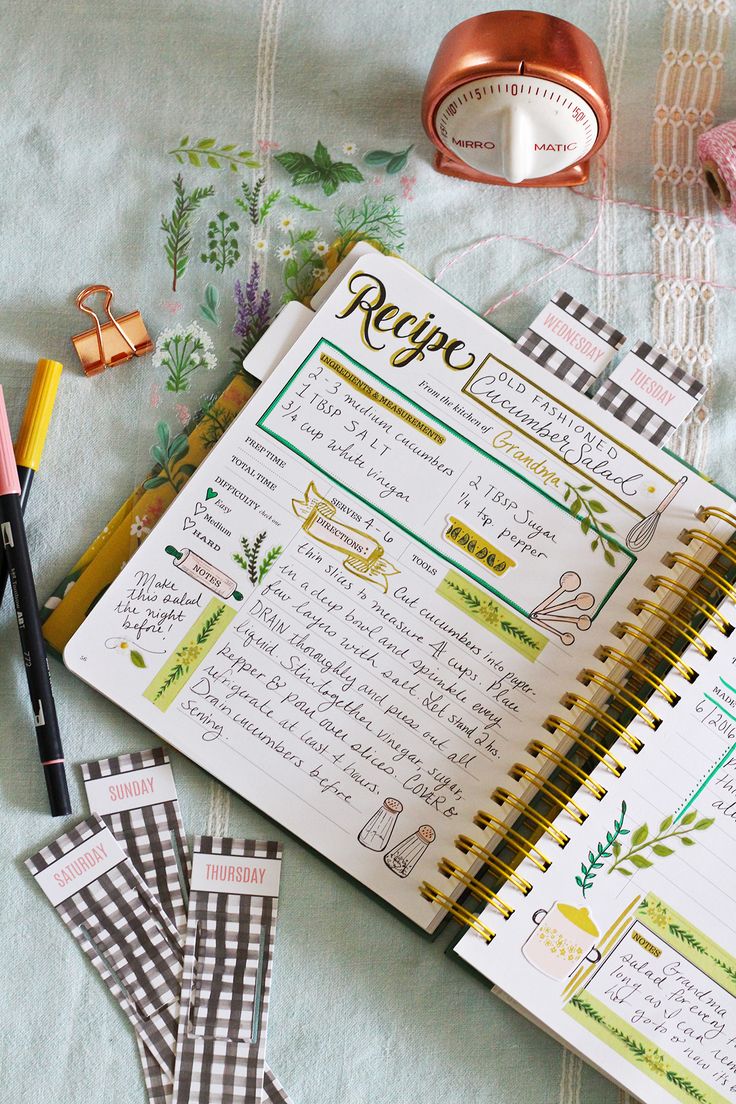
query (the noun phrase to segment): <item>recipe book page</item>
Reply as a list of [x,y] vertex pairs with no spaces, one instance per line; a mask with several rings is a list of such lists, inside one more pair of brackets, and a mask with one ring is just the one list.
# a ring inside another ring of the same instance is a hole
[[562,851],[546,836],[537,845],[553,863],[544,874],[525,861],[516,870],[534,885],[526,897],[507,884],[499,895],[514,911],[507,921],[488,908],[482,918],[497,933],[489,945],[472,932],[462,938],[455,950],[496,984],[511,1001],[642,1100],[656,1104],[672,1101],[725,1104],[736,1099],[736,657],[734,643],[711,626],[701,632],[717,652],[708,662],[692,646],[683,656],[698,676],[691,684],[675,671],[666,676],[667,685],[682,697],[673,708],[656,697],[649,701],[663,721],[655,732],[637,718],[628,730],[645,744],[637,755],[620,740],[613,750],[626,770],[618,780],[602,765],[590,777],[607,791],[599,802],[584,788],[575,797],[589,816],[582,827],[563,814],[554,823],[571,838]]
[[492,327],[400,260],[373,255],[358,260],[180,494],[66,647],[65,662],[75,673],[429,931],[443,912],[419,896],[418,884],[437,877],[437,862],[500,783],[576,675],[628,603],[712,488],[533,363]]

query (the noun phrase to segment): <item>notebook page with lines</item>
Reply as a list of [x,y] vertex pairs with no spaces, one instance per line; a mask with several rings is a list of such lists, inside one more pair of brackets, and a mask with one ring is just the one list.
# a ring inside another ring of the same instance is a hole
[[[403,262],[378,255],[358,259],[190,480],[67,646],[64,660],[73,671],[430,933],[465,887],[451,878],[443,896],[428,898],[418,892],[459,834],[468,834],[490,791],[507,782],[530,740],[602,644],[631,644],[611,639],[611,624],[626,621],[624,636],[661,625],[656,616],[631,614],[629,605],[703,501],[729,506],[730,499],[531,361],[494,328]],[[562,719],[497,808],[500,820],[511,821],[547,775],[565,735]],[[715,516],[705,523],[716,539],[730,528]],[[581,698],[594,704],[600,688],[579,686]],[[647,518],[646,543],[631,539]]]
[[[722,580],[729,601],[710,609],[696,641],[681,654],[682,667],[666,674],[666,688],[680,699],[648,701],[661,723],[654,731],[640,715],[627,724],[628,735],[642,745],[637,752],[623,740],[611,749],[623,770],[616,776],[610,763],[599,763],[575,798],[588,815],[582,825],[573,824],[563,811],[553,822],[570,840],[562,849],[548,834],[536,842],[551,862],[546,872],[536,870],[523,896],[511,882],[497,892],[511,911],[498,927],[498,911],[487,908],[481,919],[497,929],[490,943],[471,931],[458,942],[456,952],[494,982],[500,994],[642,1100],[656,1104],[674,1100],[721,1104],[736,1097],[736,651],[726,618],[734,615],[734,591]],[[516,867],[517,880],[530,870],[528,861]]]

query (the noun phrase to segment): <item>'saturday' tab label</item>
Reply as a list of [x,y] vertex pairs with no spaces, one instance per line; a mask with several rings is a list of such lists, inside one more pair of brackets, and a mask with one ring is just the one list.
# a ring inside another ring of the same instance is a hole
[[191,883],[191,891],[219,892],[252,896],[278,897],[281,863],[280,859],[233,856],[195,852],[193,856]]
[[45,868],[34,875],[38,884],[54,906],[66,900],[124,861],[127,857],[108,827],[104,828]]
[[[699,401],[699,394],[690,394],[673,380],[654,368],[632,351],[628,353],[616,367],[609,378],[617,385],[675,428],[681,424]],[[691,376],[686,376],[687,382],[691,380]]]
[[168,763],[84,781],[91,812],[102,815],[150,806],[163,802],[177,800],[177,795],[171,767]]

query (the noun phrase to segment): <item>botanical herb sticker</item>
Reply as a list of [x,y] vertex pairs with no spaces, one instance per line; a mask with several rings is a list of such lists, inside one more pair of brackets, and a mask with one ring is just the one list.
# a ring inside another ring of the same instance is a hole
[[261,557],[261,548],[268,534],[264,531],[256,536],[252,542],[246,537],[241,537],[242,554],[238,552],[234,553],[232,559],[247,571],[250,582],[255,585],[260,584],[283,550],[281,545],[274,546]]
[[241,168],[251,168],[258,169],[260,166],[252,151],[245,149],[240,149],[236,144],[218,145],[217,140],[209,137],[201,139],[195,143],[191,143],[189,137],[185,136],[180,141],[177,147],[169,151],[181,164],[185,164],[185,158],[192,166],[199,167],[205,165],[214,169],[221,169],[227,167],[236,172]]
[[189,264],[194,215],[204,199],[214,195],[214,186],[195,188],[187,194],[182,176],[180,172],[173,181],[175,190],[175,201],[170,217],[161,217],[161,229],[166,235],[165,252],[168,263],[173,271],[172,291],[177,291],[177,282],[183,275]]
[[323,143],[318,140],[313,156],[294,151],[277,154],[275,159],[292,176],[292,186],[319,184],[327,197],[334,194],[342,183],[354,183],[363,181],[364,177],[354,164],[343,161],[333,161]]

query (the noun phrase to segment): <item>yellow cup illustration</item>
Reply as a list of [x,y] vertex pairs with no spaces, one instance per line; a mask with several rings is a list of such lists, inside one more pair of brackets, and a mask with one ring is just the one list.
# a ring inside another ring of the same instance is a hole
[[572,905],[557,902],[548,909],[539,909],[531,916],[536,927],[521,949],[526,960],[547,976],[560,980],[567,978],[584,959],[594,963],[600,961],[601,955],[594,943],[600,933],[586,907],[578,908]]

